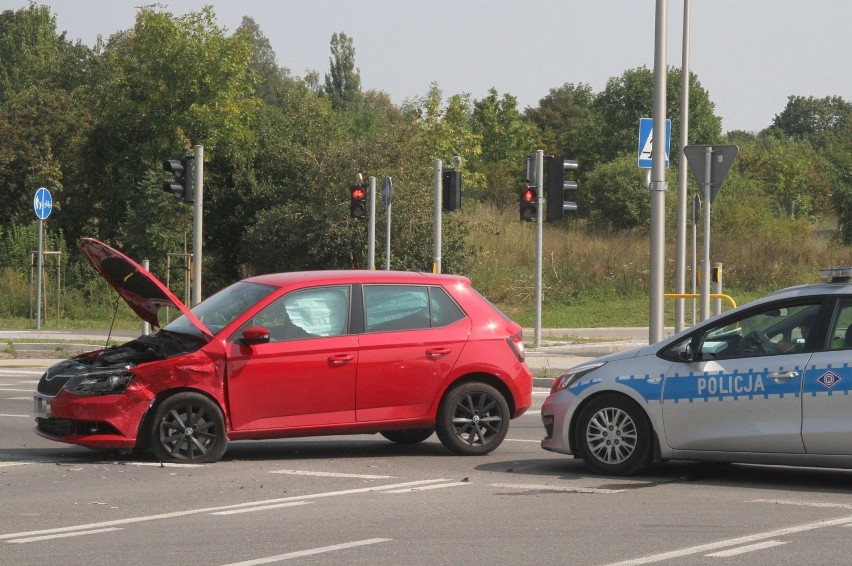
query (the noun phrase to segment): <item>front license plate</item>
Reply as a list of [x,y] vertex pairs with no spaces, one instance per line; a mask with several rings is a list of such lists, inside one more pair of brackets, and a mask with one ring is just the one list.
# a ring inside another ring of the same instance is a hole
[[50,405],[50,401],[37,396],[34,400],[34,413],[36,417],[49,418],[51,415]]

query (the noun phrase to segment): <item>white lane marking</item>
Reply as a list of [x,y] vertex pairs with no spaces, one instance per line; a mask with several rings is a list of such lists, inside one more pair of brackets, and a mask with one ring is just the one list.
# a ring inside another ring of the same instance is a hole
[[300,470],[292,470],[286,469],[268,472],[275,474],[300,475],[310,476],[344,478],[367,479],[387,479],[392,478],[395,476],[381,475],[370,475],[354,474],[340,473],[324,472]]
[[786,542],[773,540],[754,544],[704,555],[708,557],[714,557],[725,558],[751,552],[786,544]]
[[814,522],[780,529],[716,542],[658,554],[609,564],[608,566],[633,566],[653,563],[675,558],[712,551],[723,548],[737,546],[769,539],[777,538],[792,534],[833,526],[844,525],[852,522],[852,515],[843,518]]
[[84,531],[79,531],[68,533],[33,537],[16,539],[9,540],[10,543],[23,543],[36,542],[53,539],[94,534],[119,530],[123,530],[120,528],[102,528],[104,529],[99,529]]
[[540,440],[521,439],[517,439],[505,438],[504,441],[515,442],[521,442],[534,443],[538,444],[542,441]]
[[13,369],[5,368],[0,370],[0,375],[7,377],[12,377],[35,376],[39,377],[44,374],[44,370],[32,369]]
[[333,545],[300,551],[269,557],[229,564],[224,566],[253,566],[271,563],[290,559],[303,557],[362,546],[391,541],[393,539],[377,538]]
[[21,461],[19,462],[0,462],[0,467],[8,467],[20,465],[25,465],[33,463],[34,462],[25,461]]
[[20,400],[33,402],[33,397],[31,396],[26,396],[28,397],[14,397],[4,398],[4,400]]
[[574,487],[561,487],[548,485],[524,484],[518,484],[499,483],[490,485],[493,487],[526,490],[541,490],[572,493],[593,494],[611,494],[622,493],[626,490],[618,490],[602,488]]
[[435,484],[431,485],[414,487],[403,489],[388,491],[386,493],[407,493],[426,490],[437,489],[459,486],[465,485],[469,485],[469,482],[449,482],[451,483],[439,484]]
[[0,417],[5,417],[26,418],[31,418],[32,416],[33,415],[25,414],[0,414]]
[[532,394],[534,396],[545,396],[545,397],[550,395],[550,392],[548,391],[533,391]]
[[304,501],[297,501],[293,502],[283,503],[278,504],[261,506],[243,509],[216,512],[212,515],[230,515],[273,509],[312,504],[312,502]]
[[767,503],[777,505],[787,505],[822,508],[831,508],[852,509],[852,505],[848,504],[819,502],[806,502],[790,500],[755,499],[748,502],[751,503]]
[[29,392],[31,393],[35,391],[32,389],[26,389],[6,388],[0,388],[0,391],[13,392]]
[[421,480],[381,486],[375,486],[330,492],[325,492],[250,502],[232,505],[186,510],[147,516],[136,517],[71,526],[25,532],[0,534],[0,541],[14,538],[61,533],[98,528],[132,524],[156,520],[182,517],[199,514],[271,504],[303,500],[380,491],[441,482],[450,481],[443,478],[441,479]]

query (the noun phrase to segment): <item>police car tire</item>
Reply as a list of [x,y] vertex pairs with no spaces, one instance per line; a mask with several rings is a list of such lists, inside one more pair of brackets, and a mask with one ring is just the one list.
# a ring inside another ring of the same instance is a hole
[[[647,469],[651,462],[652,450],[652,428],[646,415],[636,403],[623,395],[607,394],[592,399],[581,411],[578,418],[575,437],[580,455],[586,464],[596,472],[607,475],[633,475]],[[604,459],[607,453],[611,455],[609,462]]]

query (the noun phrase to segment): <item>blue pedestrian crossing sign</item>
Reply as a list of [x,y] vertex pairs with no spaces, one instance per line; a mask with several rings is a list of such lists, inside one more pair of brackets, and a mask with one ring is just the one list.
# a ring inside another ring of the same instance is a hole
[[[652,168],[652,161],[651,156],[653,144],[653,118],[641,118],[639,126],[638,163],[638,167],[648,169]],[[669,169],[669,162],[671,135],[671,119],[666,119],[665,162],[665,168]]]
[[46,188],[42,187],[36,191],[33,204],[34,204],[34,209],[37,217],[41,220],[47,219],[52,210],[52,198],[50,193]]

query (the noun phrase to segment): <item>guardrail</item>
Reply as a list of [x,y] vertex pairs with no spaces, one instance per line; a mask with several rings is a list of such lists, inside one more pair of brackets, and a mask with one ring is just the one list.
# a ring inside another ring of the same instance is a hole
[[[701,294],[685,293],[668,293],[663,295],[666,298],[688,298],[697,299],[701,297]],[[727,301],[731,304],[732,308],[736,308],[736,303],[732,297],[728,295],[719,293],[712,293],[708,295],[712,299],[723,299]]]

